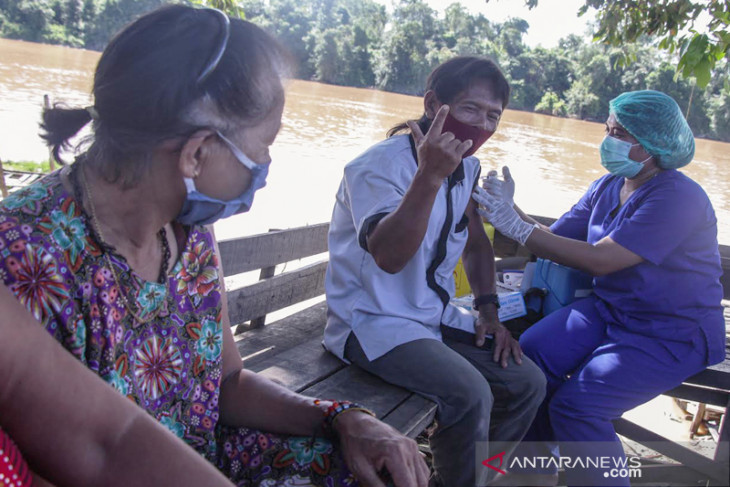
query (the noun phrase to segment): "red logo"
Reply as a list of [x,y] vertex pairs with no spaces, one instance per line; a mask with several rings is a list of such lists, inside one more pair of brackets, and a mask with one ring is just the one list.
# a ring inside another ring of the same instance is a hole
[[[506,452],[502,452],[487,459],[482,462],[484,466],[494,470],[501,474],[505,474],[507,473],[500,468],[502,466],[504,458],[503,458]],[[499,460],[499,465],[496,467],[490,464],[491,461],[498,458]]]

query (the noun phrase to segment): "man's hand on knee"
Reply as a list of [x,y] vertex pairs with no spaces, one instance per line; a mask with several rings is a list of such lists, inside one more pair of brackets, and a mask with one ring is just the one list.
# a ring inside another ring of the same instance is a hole
[[500,363],[503,368],[507,367],[510,355],[512,355],[515,361],[518,365],[522,363],[522,358],[523,354],[518,341],[514,339],[508,329],[496,319],[492,319],[480,315],[475,322],[475,342],[476,346],[481,347],[485,341],[484,337],[488,334],[493,335],[493,360]]

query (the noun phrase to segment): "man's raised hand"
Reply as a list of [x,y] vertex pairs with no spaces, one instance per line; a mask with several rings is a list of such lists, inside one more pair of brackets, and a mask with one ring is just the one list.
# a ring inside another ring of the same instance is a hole
[[419,170],[433,178],[434,182],[438,182],[450,176],[458,166],[467,150],[472,146],[472,140],[460,141],[450,132],[442,133],[444,123],[449,111],[449,105],[442,105],[438,111],[427,133],[424,135],[416,122],[412,121],[407,122],[415,142],[418,158]]

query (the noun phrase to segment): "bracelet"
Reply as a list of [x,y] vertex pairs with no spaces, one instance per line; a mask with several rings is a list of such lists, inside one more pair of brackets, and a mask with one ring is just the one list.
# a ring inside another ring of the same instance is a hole
[[498,310],[500,308],[499,297],[496,293],[489,294],[481,295],[475,298],[472,303],[472,308],[475,310],[479,310],[480,307],[486,304],[494,304]]
[[[332,404],[327,409],[324,413],[324,419],[322,425],[323,430],[327,433],[334,433],[334,426],[335,422],[340,415],[348,411],[360,411],[373,417],[376,417],[375,413],[360,405],[349,401],[337,401],[331,400]],[[320,405],[322,401],[318,399],[314,399],[314,405]]]

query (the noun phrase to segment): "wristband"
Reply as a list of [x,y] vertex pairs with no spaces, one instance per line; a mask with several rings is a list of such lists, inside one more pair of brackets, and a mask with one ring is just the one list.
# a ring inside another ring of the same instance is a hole
[[[325,433],[334,433],[334,424],[340,415],[348,411],[360,411],[374,417],[376,417],[375,413],[360,405],[349,401],[335,401],[333,400],[331,404],[324,413],[324,417],[322,427]],[[315,398],[314,405],[321,405],[321,400]]]
[[479,310],[480,307],[486,304],[494,304],[498,310],[500,306],[498,294],[494,293],[492,294],[480,295],[473,300],[472,305],[473,310]]

